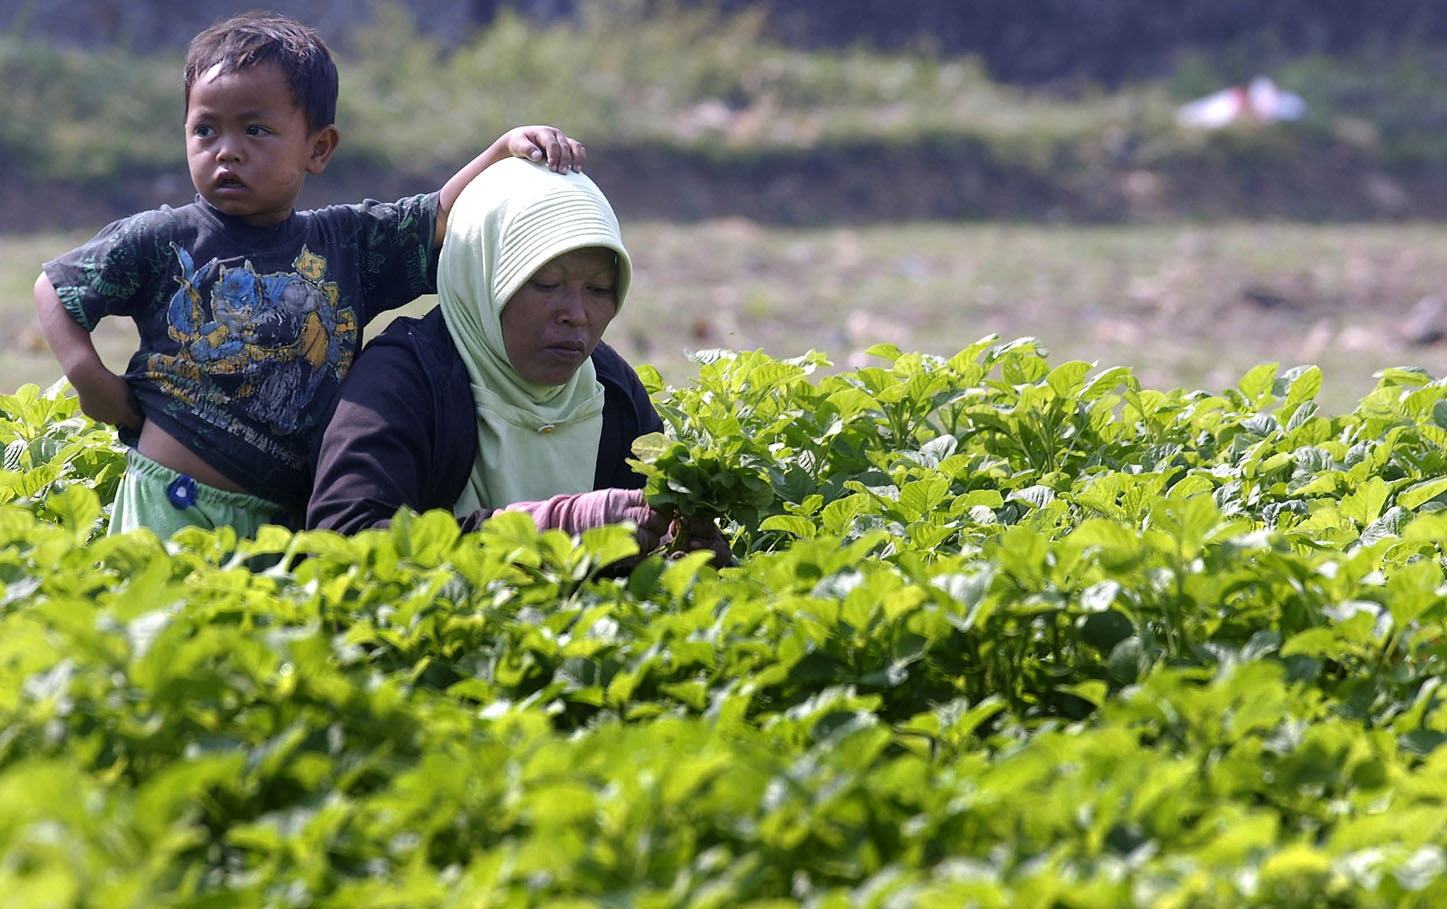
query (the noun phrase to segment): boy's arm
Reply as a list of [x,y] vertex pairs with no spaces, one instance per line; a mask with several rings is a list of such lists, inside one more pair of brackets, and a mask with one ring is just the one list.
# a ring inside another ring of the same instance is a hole
[[443,242],[448,213],[462,191],[475,177],[492,164],[511,156],[546,162],[550,169],[556,172],[581,170],[586,160],[586,152],[581,143],[567,137],[561,130],[545,125],[515,127],[503,134],[486,150],[462,168],[445,183],[440,192],[434,247],[439,248]]
[[97,421],[138,430],[144,419],[125,380],[108,369],[99,356],[88,332],[73,319],[62,303],[49,277],[43,271],[34,285],[34,297],[41,330],[64,373],[76,391],[83,413]]

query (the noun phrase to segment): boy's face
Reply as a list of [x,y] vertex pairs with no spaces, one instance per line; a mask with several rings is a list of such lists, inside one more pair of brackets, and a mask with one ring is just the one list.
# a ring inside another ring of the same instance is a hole
[[186,140],[189,173],[199,194],[221,211],[258,226],[274,224],[290,216],[306,174],[322,172],[339,141],[335,125],[309,133],[305,113],[296,105],[282,69],[272,62],[222,74],[214,68],[193,83],[187,107]]

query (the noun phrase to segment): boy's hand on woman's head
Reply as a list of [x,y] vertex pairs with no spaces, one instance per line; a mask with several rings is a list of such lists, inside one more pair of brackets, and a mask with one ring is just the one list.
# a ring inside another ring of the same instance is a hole
[[586,150],[582,144],[568,137],[560,129],[544,125],[519,126],[504,134],[499,141],[504,142],[510,155],[546,164],[553,172],[582,171],[586,159]]
[[586,160],[586,151],[581,143],[569,138],[559,128],[543,125],[514,127],[499,137],[484,151],[463,167],[444,184],[439,193],[435,235],[435,244],[440,247],[445,238],[447,222],[453,205],[464,188],[487,167],[508,157],[518,157],[545,164],[554,172],[581,171]]

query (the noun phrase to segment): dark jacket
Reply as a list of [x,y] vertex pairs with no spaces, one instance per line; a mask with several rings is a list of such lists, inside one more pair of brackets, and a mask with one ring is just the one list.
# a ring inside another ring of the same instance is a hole
[[[365,347],[342,385],[337,405],[312,455],[314,483],[305,526],[350,533],[387,524],[402,504],[420,513],[437,507],[451,511],[469,478],[477,450],[476,417],[468,372],[453,342],[439,307],[420,319],[398,318]],[[636,373],[619,354],[601,342],[591,356],[605,395],[602,429],[593,488],[641,488],[644,480],[626,464],[634,438],[664,427]],[[482,510],[459,520],[464,531],[475,529],[491,512]]]

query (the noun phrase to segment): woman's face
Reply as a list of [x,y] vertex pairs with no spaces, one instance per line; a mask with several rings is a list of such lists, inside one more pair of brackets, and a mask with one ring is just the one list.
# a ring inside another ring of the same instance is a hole
[[561,254],[540,267],[508,300],[500,316],[502,334],[507,354],[514,369],[528,382],[545,385],[564,385],[591,354],[617,310],[616,286],[617,270],[614,251],[600,247],[586,247]]

